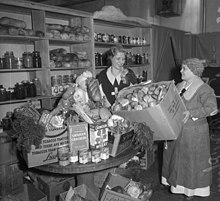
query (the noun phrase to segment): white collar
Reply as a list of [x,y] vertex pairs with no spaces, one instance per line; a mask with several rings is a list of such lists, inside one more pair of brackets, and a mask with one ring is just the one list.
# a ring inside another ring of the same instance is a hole
[[112,74],[111,69],[113,67],[109,67],[107,70],[107,74],[106,72],[108,78],[112,85],[114,84],[115,80],[116,78],[117,80],[117,82],[120,83],[121,79],[121,73],[119,73],[116,77]]

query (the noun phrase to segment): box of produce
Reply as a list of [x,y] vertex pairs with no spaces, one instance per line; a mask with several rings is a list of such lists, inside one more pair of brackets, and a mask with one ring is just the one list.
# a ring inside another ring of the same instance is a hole
[[90,149],[89,148],[89,144],[88,127],[88,123],[84,122],[79,122],[81,123],[70,123],[68,126],[68,136],[69,142],[70,152],[74,152],[75,153],[79,151],[86,150]]
[[186,111],[186,107],[178,93],[173,81],[163,81],[165,82],[151,83],[144,83],[132,86],[125,88],[119,92],[117,100],[113,106],[113,110],[115,114],[119,115],[125,118],[131,122],[145,122],[151,129],[154,133],[154,140],[176,140],[182,128],[183,122],[183,112]]
[[28,152],[24,151],[23,155],[26,162],[29,168],[52,163],[57,162],[58,162],[58,158],[57,151],[58,148],[63,147],[69,144],[68,140],[67,129],[66,127],[57,129],[54,128],[47,131],[46,132],[45,137],[42,139],[41,144],[37,147],[33,145],[32,144],[30,152]]
[[102,187],[100,195],[100,200],[103,201],[115,200],[120,201],[134,201],[149,200],[152,195],[152,189],[139,182],[136,182],[128,178],[122,176],[118,174],[109,173]]
[[40,175],[37,177],[38,185],[38,189],[44,193],[47,197],[47,199],[48,201],[52,201],[59,200],[59,195],[62,193],[66,192],[71,186],[74,187],[75,187],[76,184],[75,177],[65,176],[50,176]]

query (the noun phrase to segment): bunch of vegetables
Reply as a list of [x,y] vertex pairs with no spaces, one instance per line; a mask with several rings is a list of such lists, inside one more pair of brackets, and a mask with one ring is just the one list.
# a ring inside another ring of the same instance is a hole
[[152,83],[150,84],[144,84],[136,85],[123,89],[121,93],[119,93],[119,95],[115,103],[112,108],[113,111],[128,110],[126,111],[136,110],[140,110],[155,106],[156,105],[160,103],[163,99],[169,88],[169,84],[165,83]]
[[45,135],[46,130],[44,126],[37,121],[30,112],[26,112],[30,110],[29,106],[24,106],[26,107],[22,107],[14,113],[12,124],[12,130],[9,131],[9,135],[10,134],[12,138],[16,140],[16,145],[19,151],[20,150],[30,152],[32,144],[33,146],[34,144],[37,148],[40,145],[42,140]]

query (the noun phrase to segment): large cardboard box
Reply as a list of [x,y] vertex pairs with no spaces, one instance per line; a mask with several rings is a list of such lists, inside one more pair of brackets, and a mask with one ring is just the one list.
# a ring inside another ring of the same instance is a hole
[[168,90],[162,101],[158,104],[152,107],[146,108],[148,109],[133,111],[120,111],[114,112],[117,114],[132,122],[146,122],[147,124],[151,129],[154,133],[154,140],[176,140],[179,135],[181,131],[183,124],[183,112],[186,111],[186,107],[178,93],[173,81],[169,81],[171,82],[165,82],[169,84],[169,86]]
[[133,138],[134,136],[134,130],[132,130],[128,132],[123,134],[119,134],[111,135],[111,133],[109,133],[108,138],[108,142],[109,152],[110,156],[114,157],[118,155],[127,149],[131,147]]
[[33,185],[34,184],[24,184],[24,191],[22,197],[21,195],[22,199],[22,200],[27,201],[47,201],[47,196]]
[[17,153],[16,142],[12,140],[6,132],[2,132],[0,136],[0,165],[6,164],[9,163],[14,163],[18,161],[17,157]]
[[[80,185],[74,188],[74,190],[75,194],[79,195],[81,197],[86,200],[97,201],[98,201],[96,197],[92,191],[84,184],[83,184],[81,185]],[[59,201],[64,201],[66,200],[66,196],[68,192],[68,191],[65,192],[60,194],[60,198]]]
[[18,163],[14,163],[10,164],[0,165],[0,195],[15,194],[19,193],[23,191],[23,173],[19,168],[19,167]]
[[60,129],[52,129],[47,131],[45,136],[42,140],[42,142],[41,144],[37,149],[33,144],[29,153],[25,152],[23,154],[25,160],[29,168],[47,164],[58,162],[58,158],[57,153],[58,148],[68,145],[69,143],[68,141],[67,128],[64,128]]
[[141,200],[131,197],[131,196],[120,193],[110,190],[111,189],[117,186],[122,186],[120,187],[125,188],[129,183],[130,181],[131,180],[118,174],[110,173],[109,173],[101,190],[100,197],[100,201],[107,201],[111,200],[124,201],[139,201]]
[[50,201],[55,201],[59,200],[59,194],[67,191],[70,187],[70,186],[75,187],[76,184],[75,177],[60,177],[40,176],[37,178],[38,182],[38,188],[47,196],[47,200]]

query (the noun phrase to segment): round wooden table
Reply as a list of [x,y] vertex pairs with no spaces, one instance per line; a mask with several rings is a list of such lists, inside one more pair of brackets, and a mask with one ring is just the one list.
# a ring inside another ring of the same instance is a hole
[[86,184],[90,190],[94,193],[98,201],[99,193],[100,189],[94,185],[94,176],[96,172],[98,172],[115,167],[116,167],[126,162],[138,153],[137,152],[134,148],[129,148],[117,156],[115,157],[110,157],[109,159],[100,161],[99,163],[88,163],[86,164],[72,163],[66,166],[61,166],[57,163],[47,164],[49,165],[44,165],[36,167],[35,168],[39,170],[52,173],[65,174],[75,174],[77,179],[77,185]]

